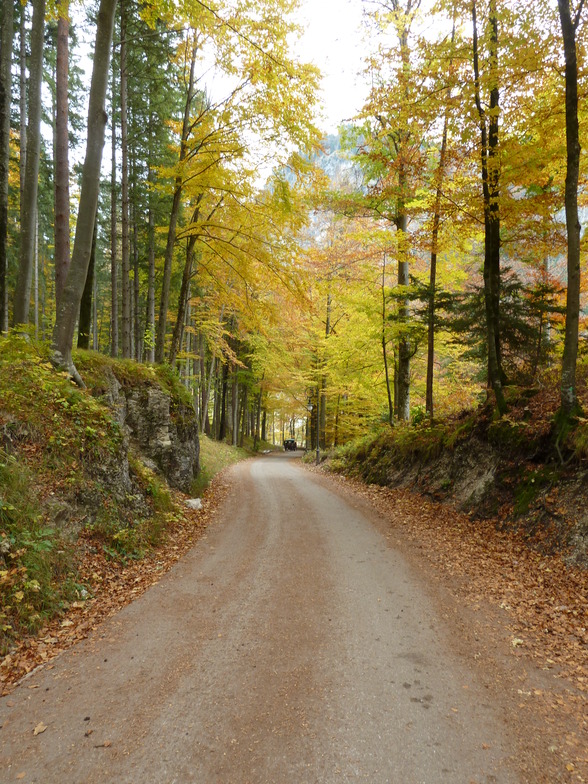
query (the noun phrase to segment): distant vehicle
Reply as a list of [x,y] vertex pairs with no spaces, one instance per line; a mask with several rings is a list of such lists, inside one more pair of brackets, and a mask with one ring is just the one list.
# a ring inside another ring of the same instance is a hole
[[293,439],[285,439],[283,443],[285,452],[286,451],[296,451],[297,449],[297,442]]

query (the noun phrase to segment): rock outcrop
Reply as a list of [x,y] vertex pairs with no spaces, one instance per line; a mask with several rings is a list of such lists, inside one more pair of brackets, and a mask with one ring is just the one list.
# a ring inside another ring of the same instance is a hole
[[199,471],[199,448],[197,418],[193,408],[183,401],[173,397],[157,383],[133,386],[120,383],[113,372],[108,373],[108,388],[102,396],[113,411],[118,422],[145,464],[150,468],[162,474],[170,486],[188,492]]

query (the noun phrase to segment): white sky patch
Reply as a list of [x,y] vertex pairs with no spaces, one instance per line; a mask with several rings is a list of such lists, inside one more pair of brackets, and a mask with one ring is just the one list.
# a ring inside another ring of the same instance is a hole
[[311,62],[318,66],[323,74],[322,87],[322,113],[325,119],[321,124],[329,133],[335,133],[339,125],[353,118],[364,104],[368,89],[365,79],[361,74],[364,53],[362,21],[362,0],[302,0],[300,19],[305,31],[296,48],[296,53],[302,61]]

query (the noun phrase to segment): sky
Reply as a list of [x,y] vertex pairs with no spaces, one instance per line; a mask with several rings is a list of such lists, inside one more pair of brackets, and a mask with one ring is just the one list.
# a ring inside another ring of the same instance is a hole
[[312,62],[318,66],[324,74],[322,86],[323,111],[326,121],[320,125],[328,132],[335,133],[339,124],[352,117],[360,109],[367,94],[367,89],[358,75],[362,68],[362,33],[361,29],[362,9],[362,0],[302,0],[300,20],[305,29],[298,53],[301,60]]

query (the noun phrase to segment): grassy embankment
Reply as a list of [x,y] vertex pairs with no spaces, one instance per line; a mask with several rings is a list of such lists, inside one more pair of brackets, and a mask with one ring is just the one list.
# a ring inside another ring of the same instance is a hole
[[[120,362],[92,352],[79,352],[74,359],[89,389],[78,389],[62,374],[55,373],[48,360],[48,347],[11,336],[0,341],[0,657],[21,635],[34,632],[47,620],[88,594],[89,587],[80,582],[77,566],[84,548],[96,546],[114,560],[138,559],[165,538],[165,529],[183,511],[164,480],[144,465],[139,455],[127,450],[124,435],[108,407],[93,393],[107,387],[106,375],[112,371],[122,385],[159,385],[175,399],[189,395],[169,368],[154,368],[131,362]],[[198,496],[218,471],[250,453],[202,439],[202,471],[191,491]],[[113,483],[127,461],[132,493],[119,493]]]
[[[556,438],[555,420],[559,405],[558,377],[550,371],[533,389],[506,387],[509,414],[499,419],[491,402],[433,423],[427,419],[409,424],[397,423],[394,428],[385,427],[332,451],[329,462],[331,470],[360,478],[364,482],[383,486],[392,484],[412,467],[418,468],[419,490],[432,493],[436,498],[451,497],[456,471],[468,470],[474,446],[482,445],[497,464],[493,479],[470,512],[483,517],[495,517],[500,525],[518,529],[532,542],[548,549],[566,548],[574,539],[586,537],[585,524],[578,520],[582,513],[582,497],[588,502],[588,491],[585,480],[588,469],[588,418],[576,417],[563,437]],[[434,487],[427,485],[428,468],[459,451],[466,458],[461,461],[444,460],[454,473],[439,483],[440,472],[433,472],[436,483]],[[588,411],[588,359],[583,359],[578,368],[578,390],[580,403],[584,411]]]

